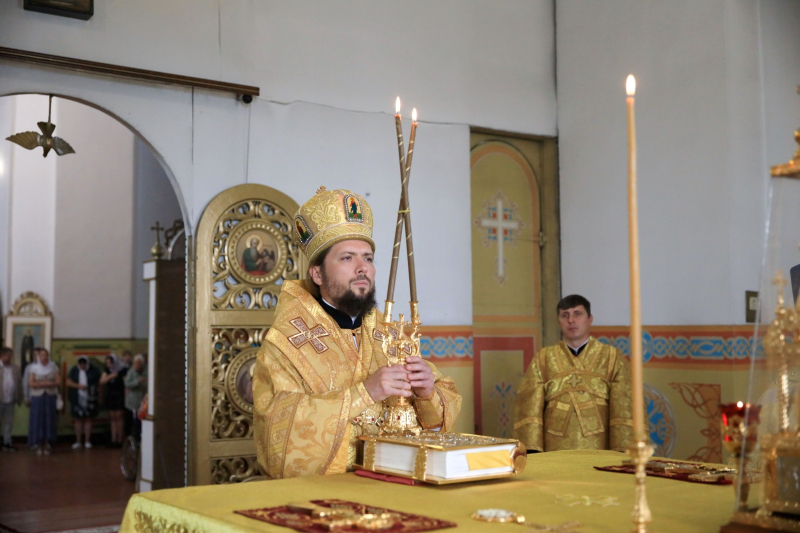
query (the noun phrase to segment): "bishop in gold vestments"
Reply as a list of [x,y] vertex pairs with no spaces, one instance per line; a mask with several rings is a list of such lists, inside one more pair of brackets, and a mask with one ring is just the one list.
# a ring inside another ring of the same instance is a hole
[[589,302],[582,297],[575,295],[564,298],[559,304],[559,321],[565,341],[540,350],[532,362],[518,391],[516,400],[514,434],[529,450],[546,451],[580,449],[609,449],[623,451],[633,442],[632,397],[630,365],[623,355],[614,347],[601,343],[588,334],[592,319]]
[[[351,467],[355,459],[357,436],[364,434],[377,434],[391,398],[375,401],[367,389],[367,380],[388,363],[381,341],[388,335],[396,336],[398,332],[381,324],[383,316],[372,306],[355,318],[339,310],[348,304],[345,299],[335,302],[327,301],[314,280],[284,282],[274,320],[257,358],[253,387],[254,401],[255,437],[259,464],[263,473],[271,478],[343,473]],[[302,206],[295,218],[296,237],[312,266],[328,250],[334,250],[341,262],[360,259],[348,256],[344,248],[355,241],[364,242],[375,248],[371,238],[372,212],[362,197],[345,190],[322,191]],[[425,362],[432,371],[432,392],[426,398],[417,397],[414,402],[420,425],[426,429],[451,430],[460,410],[461,398],[451,380],[442,377],[432,364]],[[368,276],[358,274],[351,286],[368,286]],[[367,245],[367,260],[371,262],[371,251]],[[322,264],[322,281],[328,284]],[[353,198],[358,202],[353,213]]]

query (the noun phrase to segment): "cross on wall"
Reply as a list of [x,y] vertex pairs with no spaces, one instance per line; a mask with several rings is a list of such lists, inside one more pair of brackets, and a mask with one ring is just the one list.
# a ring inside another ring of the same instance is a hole
[[484,240],[484,245],[489,246],[492,240],[496,240],[497,244],[496,272],[495,277],[499,284],[504,284],[506,277],[505,260],[505,241],[514,244],[514,232],[522,229],[524,225],[521,221],[513,219],[513,212],[516,208],[516,204],[510,201],[501,190],[496,195],[485,203],[487,217],[478,217],[475,221],[475,225],[489,230],[489,235]]

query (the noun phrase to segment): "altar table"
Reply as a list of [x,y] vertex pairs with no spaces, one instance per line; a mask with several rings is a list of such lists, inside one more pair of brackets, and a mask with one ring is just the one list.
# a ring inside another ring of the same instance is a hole
[[[363,478],[351,473],[224,485],[162,490],[134,495],[128,503],[121,529],[122,533],[160,531],[180,533],[264,531],[290,533],[295,531],[238,515],[232,511],[285,505],[290,502],[335,498],[429,516],[456,522],[458,527],[439,531],[458,533],[501,531],[515,533],[530,530],[513,524],[484,523],[472,520],[469,516],[479,508],[503,508],[522,514],[531,522],[551,525],[577,520],[583,524],[582,532],[630,532],[635,477],[627,474],[597,471],[593,467],[620,464],[626,455],[609,451],[563,451],[528,455],[527,469],[517,478],[440,486],[424,485],[408,486]],[[659,532],[714,533],[731,518],[734,505],[734,490],[732,486],[707,485],[653,477],[647,477],[647,495],[653,518],[651,530]],[[573,494],[573,501],[586,496],[592,501],[608,503],[608,497],[616,497],[619,505],[602,506],[598,503],[568,506],[558,498]]]

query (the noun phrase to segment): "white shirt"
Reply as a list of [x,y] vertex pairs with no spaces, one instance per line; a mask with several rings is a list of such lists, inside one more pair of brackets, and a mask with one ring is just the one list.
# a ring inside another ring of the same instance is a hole
[[[83,408],[87,408],[88,404],[88,390],[85,388],[81,389],[78,389],[79,405]],[[86,371],[79,368],[79,385],[82,385],[88,387],[88,379]]]
[[6,366],[0,361],[0,369],[2,369],[3,378],[3,394],[2,403],[13,403],[15,398],[15,385],[13,373],[13,365]]

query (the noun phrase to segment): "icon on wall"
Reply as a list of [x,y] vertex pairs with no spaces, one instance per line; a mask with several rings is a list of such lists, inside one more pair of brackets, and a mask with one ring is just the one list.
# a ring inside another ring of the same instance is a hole
[[89,20],[93,15],[93,0],[24,0],[23,6],[25,10],[33,11],[72,18],[83,20]]

